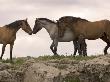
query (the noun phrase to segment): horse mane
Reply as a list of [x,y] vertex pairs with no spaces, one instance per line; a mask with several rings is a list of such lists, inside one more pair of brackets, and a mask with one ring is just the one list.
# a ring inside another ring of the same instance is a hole
[[52,23],[56,24],[56,22],[51,20],[47,18],[38,18],[38,20],[45,20]]
[[70,21],[74,23],[75,22],[81,21],[84,22],[82,21],[86,22],[90,22],[88,20],[84,19],[83,19],[79,17],[68,16],[64,16],[60,18],[59,17],[59,21],[63,21],[63,23],[66,19],[67,20],[70,22]]
[[12,29],[12,28],[16,28],[23,23],[20,22],[24,20],[18,20],[16,21],[15,21],[7,25],[5,25],[6,27]]

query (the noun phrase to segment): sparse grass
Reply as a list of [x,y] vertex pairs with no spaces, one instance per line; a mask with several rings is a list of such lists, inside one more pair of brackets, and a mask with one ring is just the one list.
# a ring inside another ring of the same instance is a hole
[[[11,64],[21,65],[22,64],[25,62],[23,58],[13,58],[13,60]],[[7,58],[7,59],[0,60],[4,63],[10,63],[10,59]]]
[[8,59],[2,59],[1,62],[6,63],[10,63],[10,59],[6,58]]
[[36,60],[40,60],[45,61],[55,59],[60,60],[66,58],[70,59],[71,60],[79,60],[79,61],[83,60],[87,60],[92,59],[97,57],[95,56],[85,56],[87,57],[81,56],[74,56],[76,57],[72,56],[63,56],[65,55],[57,56],[52,56],[48,55],[46,56],[40,56],[37,58],[36,59]]
[[19,69],[19,67],[26,61],[22,58],[13,58],[13,60],[14,61],[10,62],[10,59],[6,58],[8,59],[5,59],[1,60],[1,62],[6,63],[11,63],[12,67],[12,69]]
[[[65,64],[68,63],[68,60],[76,60],[76,61],[81,61],[81,60],[89,60],[90,59],[96,58],[97,56],[87,56],[87,57],[83,57],[83,56],[76,56],[75,58],[74,56],[64,56],[64,55],[61,55],[61,56],[50,56],[50,55],[46,55],[46,56],[39,56],[40,57],[34,58],[36,61],[49,61],[49,60],[54,60],[59,63],[60,65],[58,66],[59,69],[63,69],[66,68],[67,66],[63,64]],[[21,65],[23,65],[23,63],[25,63],[27,59],[28,60],[28,57],[24,57],[25,58],[21,57],[21,58],[13,58],[13,63],[11,63],[12,65],[16,69],[19,68]],[[4,59],[0,61],[4,63],[10,63],[10,59]],[[60,63],[62,63],[60,64]],[[31,58],[31,57],[30,58]],[[67,59],[67,60],[66,59]],[[62,65],[61,65],[62,64]]]

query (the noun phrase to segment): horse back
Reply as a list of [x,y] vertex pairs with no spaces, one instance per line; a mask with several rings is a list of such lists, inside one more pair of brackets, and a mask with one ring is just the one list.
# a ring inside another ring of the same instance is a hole
[[82,34],[86,37],[85,38],[94,40],[95,39],[96,39],[102,36],[105,31],[105,23],[103,22],[98,22],[100,21],[94,22],[81,22],[79,21],[78,23],[73,26],[77,28],[73,28],[75,29],[75,34],[78,35]]

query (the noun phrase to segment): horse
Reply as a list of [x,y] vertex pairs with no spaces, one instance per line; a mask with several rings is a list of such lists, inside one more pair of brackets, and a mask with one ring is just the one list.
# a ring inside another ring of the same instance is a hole
[[76,47],[78,47],[78,43],[77,40],[74,39],[74,36],[71,30],[72,29],[67,28],[69,29],[66,29],[65,33],[64,31],[64,36],[60,38],[59,39],[58,32],[58,28],[56,22],[53,21],[49,19],[45,18],[36,18],[35,23],[33,30],[33,34],[35,34],[41,30],[43,28],[45,28],[49,34],[51,39],[53,40],[53,41],[50,47],[51,51],[55,54],[53,55],[58,55],[57,52],[58,41],[59,42],[68,42],[73,41],[74,47],[74,56],[76,53],[78,48]]
[[23,20],[18,20],[4,26],[0,27],[0,44],[3,44],[2,49],[2,51],[0,59],[2,60],[3,55],[5,50],[6,45],[9,44],[10,44],[10,60],[12,63],[12,54],[14,43],[14,42],[16,39],[16,34],[19,29],[22,28],[22,30],[23,30],[30,35],[32,34],[32,28],[31,30],[29,23],[28,25],[27,19]]
[[66,28],[70,28],[75,36],[76,38],[80,35],[83,35],[85,39],[91,40],[95,40],[99,38],[103,40],[103,41],[107,43],[107,45],[104,49],[104,54],[108,54],[107,51],[110,46],[110,21],[108,20],[103,20],[92,22],[88,21],[88,20],[76,17],[70,16],[65,16],[58,19],[60,20],[57,20],[57,24],[59,31],[58,29],[58,33],[59,37],[62,37],[64,35],[65,31]]

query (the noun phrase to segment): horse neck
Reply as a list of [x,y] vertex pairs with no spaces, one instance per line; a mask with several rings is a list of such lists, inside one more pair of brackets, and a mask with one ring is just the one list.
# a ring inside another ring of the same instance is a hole
[[14,27],[12,28],[8,28],[8,30],[14,34],[16,34],[20,28],[21,27]]
[[54,23],[46,23],[44,27],[47,31],[52,39],[53,39],[53,35],[54,36],[58,33],[58,29],[56,24]]

